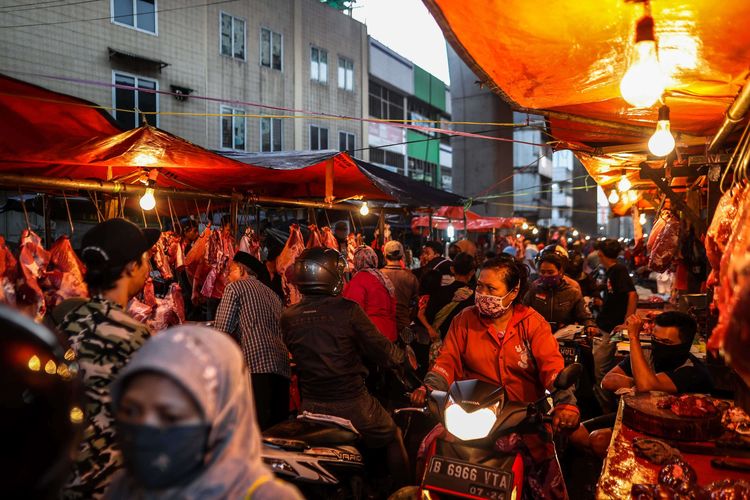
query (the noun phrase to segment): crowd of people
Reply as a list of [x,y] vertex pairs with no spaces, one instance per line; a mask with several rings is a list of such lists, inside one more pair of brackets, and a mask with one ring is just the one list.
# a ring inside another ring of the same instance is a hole
[[[298,409],[348,419],[359,432],[369,460],[384,464],[392,490],[416,480],[402,436],[384,400],[373,392],[373,370],[416,371],[423,384],[411,393],[412,404],[423,405],[430,390],[446,390],[453,381],[475,378],[503,387],[511,401],[537,401],[550,389],[566,364],[554,333],[576,324],[592,351],[588,392],[581,388],[554,391],[550,435],[523,434],[519,443],[529,455],[528,491],[551,499],[567,496],[551,435],[569,435],[571,445],[599,455],[607,438],[606,415],[618,393],[655,390],[674,393],[710,390],[710,379],[702,363],[689,352],[697,329],[691,316],[673,311],[656,316],[652,325],[653,347],[645,352],[638,339],[644,320],[636,315],[637,295],[628,269],[619,259],[624,248],[617,240],[558,242],[540,246],[516,237],[497,242],[494,251],[465,239],[450,245],[428,240],[419,250],[420,267],[410,269],[409,249],[394,240],[377,249],[361,245],[354,254],[353,269],[339,251],[322,248],[308,248],[297,259],[291,276],[303,299],[286,307],[274,261],[281,249],[267,245],[265,262],[235,248],[228,220],[222,226],[222,241],[234,257],[207,304],[191,303],[190,320],[208,313],[213,327],[186,324],[155,333],[126,314],[128,301],[140,293],[150,273],[150,250],[159,238],[158,230],[142,229],[123,219],[110,219],[94,227],[84,236],[80,252],[91,297],[61,304],[54,323],[57,341],[30,321],[3,310],[28,337],[27,342],[57,364],[75,366],[79,376],[70,379],[69,394],[83,390],[78,446],[69,469],[62,467],[69,450],[61,450],[59,461],[45,472],[57,479],[17,487],[39,492],[38,497],[91,498],[302,498],[294,487],[278,481],[260,459],[261,432],[289,419],[294,370],[301,400]],[[23,391],[29,374],[9,361],[2,368],[20,389],[2,394],[17,419],[5,429],[23,427]],[[624,329],[629,332],[630,356],[617,363],[613,335]],[[182,244],[187,251],[198,237],[198,224],[189,223],[182,226]],[[581,420],[585,395],[594,394],[583,417],[599,417],[595,424]],[[175,279],[191,291],[188,275],[179,269]],[[414,348],[417,365],[410,363],[405,347]]]

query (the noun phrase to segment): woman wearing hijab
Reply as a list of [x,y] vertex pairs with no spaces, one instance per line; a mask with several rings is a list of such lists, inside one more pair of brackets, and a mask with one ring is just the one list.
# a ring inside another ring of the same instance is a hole
[[390,279],[378,269],[378,257],[374,250],[367,246],[360,246],[354,253],[354,266],[356,273],[344,289],[343,296],[358,303],[381,333],[391,341],[395,341],[397,337],[396,314],[396,300],[395,289]]
[[297,500],[303,498],[294,487],[276,480],[271,471],[262,464],[260,454],[261,439],[255,419],[254,404],[248,376],[239,347],[231,338],[214,330],[199,326],[178,326],[166,330],[146,343],[134,356],[112,385],[112,405],[125,468],[117,474],[105,496],[110,499],[214,499],[237,498]]

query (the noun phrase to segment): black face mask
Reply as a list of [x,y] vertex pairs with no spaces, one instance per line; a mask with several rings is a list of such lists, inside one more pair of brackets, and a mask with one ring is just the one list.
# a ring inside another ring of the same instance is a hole
[[119,442],[125,464],[129,472],[140,485],[148,490],[163,489],[189,483],[199,474],[206,449],[210,427],[206,424],[174,426],[165,428],[117,422],[117,429]]
[[651,346],[654,369],[658,372],[665,372],[674,370],[680,367],[687,359],[690,353],[691,343],[687,343],[672,345],[665,344],[653,341]]

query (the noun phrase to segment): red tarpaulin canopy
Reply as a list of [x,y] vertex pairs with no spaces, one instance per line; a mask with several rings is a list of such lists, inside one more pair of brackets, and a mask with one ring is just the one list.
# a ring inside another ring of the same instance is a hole
[[[432,227],[438,229],[445,230],[449,225],[453,225],[454,229],[459,230],[464,230],[464,217],[469,231],[480,232],[490,231],[501,228],[511,228],[524,223],[525,218],[484,217],[462,207],[456,207],[442,206],[432,214]],[[417,230],[417,228],[430,226],[430,215],[420,215],[422,216],[413,217],[411,225],[413,230]]]

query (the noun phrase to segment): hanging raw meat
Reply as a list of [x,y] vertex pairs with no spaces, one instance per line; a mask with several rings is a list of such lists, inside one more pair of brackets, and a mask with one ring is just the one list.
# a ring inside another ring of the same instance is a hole
[[340,247],[338,241],[334,235],[330,227],[324,227],[322,230],[322,246],[335,250],[340,252]]
[[210,268],[206,258],[207,247],[209,238],[212,232],[209,227],[206,227],[203,232],[195,242],[188,253],[185,258],[185,265],[188,276],[192,283],[192,290],[191,299],[193,303],[197,304],[201,297],[200,292]]
[[201,289],[201,294],[207,298],[221,298],[225,287],[229,264],[235,253],[234,244],[232,237],[217,230],[212,232],[208,240],[206,251],[206,259],[210,268],[205,280]]
[[166,233],[162,233],[162,235],[152,250],[154,262],[163,280],[168,281],[174,278],[167,254],[167,250],[169,247],[169,237]]
[[742,192],[738,193],[736,189],[730,189],[722,195],[719,201],[713,218],[707,232],[705,240],[706,252],[709,263],[712,269],[708,282],[709,285],[714,285],[718,281],[719,269],[722,255],[726,248],[726,245],[732,232],[732,228],[737,222],[737,213]]
[[313,224],[308,227],[310,233],[308,239],[307,243],[306,248],[323,247],[322,236],[320,229],[315,225]]
[[173,232],[167,232],[167,241],[166,252],[169,264],[173,271],[177,272],[178,271],[185,267],[185,260],[184,249],[181,237]]
[[305,248],[304,243],[304,238],[298,225],[292,224],[290,227],[290,235],[284,247],[276,260],[276,272],[282,276],[282,288],[284,292],[286,305],[296,304],[301,298],[297,287],[292,284],[289,273],[292,269],[295,261]]
[[245,232],[240,241],[239,247],[239,251],[245,252],[253,256],[259,260],[261,260],[260,251],[260,240],[254,230],[248,227]]
[[157,298],[154,294],[153,283],[149,279],[144,287],[142,301],[136,298],[132,299],[128,305],[128,312],[134,319],[145,324],[150,327],[153,332],[158,332],[170,326],[181,324],[185,321],[185,309],[181,289],[177,283],[172,283],[169,288],[168,292],[164,298]]
[[17,274],[17,261],[10,250],[7,247],[4,237],[0,236],[0,303],[11,305],[15,305],[16,299],[15,285]]
[[661,273],[669,269],[674,257],[676,256],[678,249],[680,229],[680,224],[679,219],[670,215],[664,222],[663,228],[659,233],[651,249],[649,264],[649,269],[654,272]]
[[153,311],[152,307],[147,305],[141,301],[136,298],[132,298],[128,304],[127,312],[132,318],[141,323],[146,323],[150,317]]
[[747,274],[740,276],[739,288],[736,292],[736,299],[729,317],[727,330],[723,342],[723,348],[733,369],[741,376],[746,384],[750,384],[750,357],[748,357],[748,346],[750,346],[750,304],[750,279]]
[[29,288],[29,293],[25,294],[27,298],[35,307],[36,315],[43,316],[45,312],[44,294],[41,289],[39,282],[42,278],[49,262],[49,253],[41,246],[41,238],[30,230],[27,229],[22,232],[20,246],[20,250],[18,262],[22,274],[18,278]]
[[143,303],[149,306],[153,307],[157,305],[155,291],[153,282],[152,278],[148,278],[145,283],[142,291],[143,299]]
[[348,264],[348,272],[354,272],[354,255],[358,247],[357,243],[357,239],[354,233],[350,233],[347,237],[347,254],[346,256]]
[[61,236],[53,244],[49,252],[49,265],[40,283],[45,293],[46,308],[51,309],[63,301],[70,298],[88,297],[88,289],[84,280],[85,268],[83,264],[75,253],[67,236]]
[[648,238],[647,244],[647,248],[650,253],[659,235],[665,226],[666,220],[667,218],[671,217],[671,212],[664,210],[659,215],[654,223],[650,234]]

